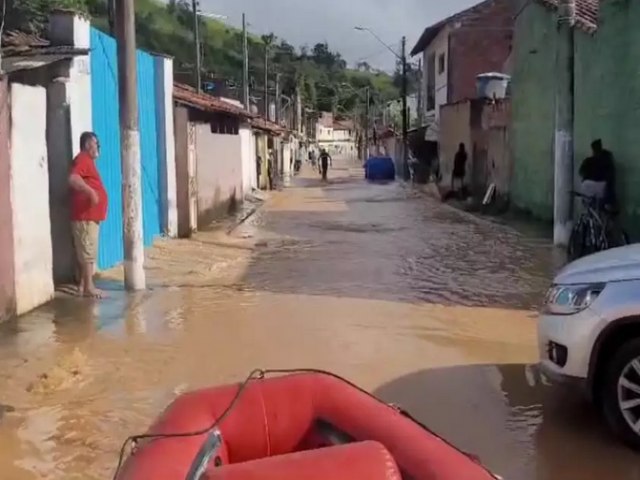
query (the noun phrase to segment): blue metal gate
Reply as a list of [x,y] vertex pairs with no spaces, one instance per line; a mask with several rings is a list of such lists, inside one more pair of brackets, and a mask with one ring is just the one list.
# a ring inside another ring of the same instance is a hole
[[[101,226],[99,243],[98,264],[99,269],[107,269],[121,262],[124,258],[122,225],[123,217],[123,207],[121,191],[122,177],[120,139],[116,42],[113,38],[92,27],[91,32],[91,62],[93,129],[100,139],[101,153],[98,165],[109,199],[109,207],[107,219]],[[138,51],[138,89],[140,120],[141,159],[144,242],[146,246],[150,246],[156,236],[161,233],[161,223],[160,166],[157,139],[157,119],[155,62],[152,56],[144,52]]]

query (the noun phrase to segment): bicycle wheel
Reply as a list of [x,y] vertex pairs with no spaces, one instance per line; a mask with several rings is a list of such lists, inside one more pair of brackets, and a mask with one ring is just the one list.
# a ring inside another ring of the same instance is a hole
[[569,262],[576,260],[580,258],[584,255],[585,245],[585,235],[586,231],[585,224],[584,220],[581,218],[572,230],[567,250],[567,254]]

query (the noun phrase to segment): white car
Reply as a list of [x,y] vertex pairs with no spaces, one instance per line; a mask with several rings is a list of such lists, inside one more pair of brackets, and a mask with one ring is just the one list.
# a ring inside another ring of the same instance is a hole
[[556,277],[546,297],[538,328],[540,363],[543,374],[554,383],[567,383],[580,385],[601,409],[608,424],[621,439],[634,448],[640,449],[640,245],[636,244],[609,250],[585,257],[567,265]]

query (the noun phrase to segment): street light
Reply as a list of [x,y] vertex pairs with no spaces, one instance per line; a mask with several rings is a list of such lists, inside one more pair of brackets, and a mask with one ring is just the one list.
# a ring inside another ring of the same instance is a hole
[[402,69],[402,90],[401,94],[402,102],[402,126],[403,148],[403,158],[404,180],[410,180],[410,173],[408,161],[408,123],[407,100],[407,92],[408,88],[407,81],[407,69],[406,46],[406,37],[402,36],[402,45],[401,54],[399,54],[387,44],[373,31],[367,27],[357,26],[356,25],[355,30],[368,32],[370,34],[381,44],[394,54],[394,56],[401,61]]

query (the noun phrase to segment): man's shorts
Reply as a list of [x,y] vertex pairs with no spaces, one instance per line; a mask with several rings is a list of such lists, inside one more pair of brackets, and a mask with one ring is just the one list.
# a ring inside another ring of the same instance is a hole
[[91,263],[95,263],[97,254],[98,239],[99,231],[99,225],[97,222],[89,221],[78,221],[76,222],[72,222],[72,231],[76,253],[78,260],[81,264]]

